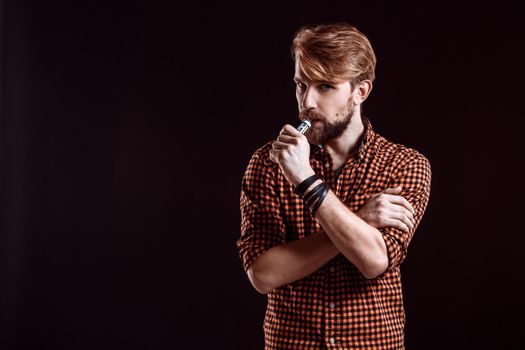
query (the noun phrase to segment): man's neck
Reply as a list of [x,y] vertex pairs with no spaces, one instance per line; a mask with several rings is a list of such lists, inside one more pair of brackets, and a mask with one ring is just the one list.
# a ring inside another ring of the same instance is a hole
[[326,143],[324,146],[332,158],[334,165],[334,170],[343,164],[348,159],[357,153],[360,141],[365,129],[363,123],[360,113],[358,108],[357,108],[347,128],[341,136]]

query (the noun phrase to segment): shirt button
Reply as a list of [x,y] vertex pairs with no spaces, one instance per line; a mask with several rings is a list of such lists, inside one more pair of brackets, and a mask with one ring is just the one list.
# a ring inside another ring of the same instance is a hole
[[332,336],[332,338],[330,338],[330,342],[331,344],[335,344],[335,340]]
[[330,272],[334,272],[335,270],[335,268],[334,267],[330,267],[330,270],[329,268]]
[[335,308],[335,304],[334,303],[330,303],[330,308],[333,308],[331,309]]

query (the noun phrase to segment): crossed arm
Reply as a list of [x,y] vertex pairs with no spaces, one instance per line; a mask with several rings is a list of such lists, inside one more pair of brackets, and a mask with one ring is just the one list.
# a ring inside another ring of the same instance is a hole
[[341,253],[359,269],[366,278],[374,278],[382,274],[388,266],[388,258],[385,242],[380,232],[376,227],[396,226],[407,231],[413,228],[413,207],[402,197],[395,195],[401,188],[396,189],[388,189],[379,194],[373,196],[359,212],[354,213],[343,204],[334,193],[330,192],[316,214],[316,218],[324,230],[299,240],[273,247],[262,254],[250,265],[247,271],[249,279],[257,291],[264,294],[283,285],[291,283],[312,274],[336,256]]
[[257,291],[264,294],[283,285],[288,284],[303,278],[313,273],[338,255],[339,251],[326,234],[325,232],[321,231],[307,237],[288,243],[273,247],[261,255],[248,267],[247,274],[252,284]]

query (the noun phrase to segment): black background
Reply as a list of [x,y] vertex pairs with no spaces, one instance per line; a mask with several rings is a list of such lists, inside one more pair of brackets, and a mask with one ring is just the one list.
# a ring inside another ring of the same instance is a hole
[[281,3],[272,7],[261,3],[231,4],[220,2],[163,3],[143,1],[111,2],[1,1],[0,250],[0,338],[2,349],[263,349],[262,325],[267,298],[254,290],[244,273],[234,244],[240,233],[239,193],[241,177],[253,150],[275,137],[284,123],[297,124],[290,45],[294,33],[302,24],[347,20],[368,35],[378,56],[377,81],[364,109],[376,131],[388,139],[419,150],[431,161],[433,176],[430,202],[402,269],[407,317],[406,340],[408,349],[512,349],[520,346],[523,309],[523,163],[522,146],[524,34],[523,17],[517,7],[498,2],[492,6],[420,3],[416,6],[358,1]]

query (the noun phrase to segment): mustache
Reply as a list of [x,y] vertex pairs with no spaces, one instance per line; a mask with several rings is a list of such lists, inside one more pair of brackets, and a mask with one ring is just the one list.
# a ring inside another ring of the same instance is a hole
[[324,115],[322,115],[322,114],[312,110],[308,110],[310,111],[304,111],[299,113],[299,116],[301,120],[307,119],[311,121],[321,120],[325,119]]

